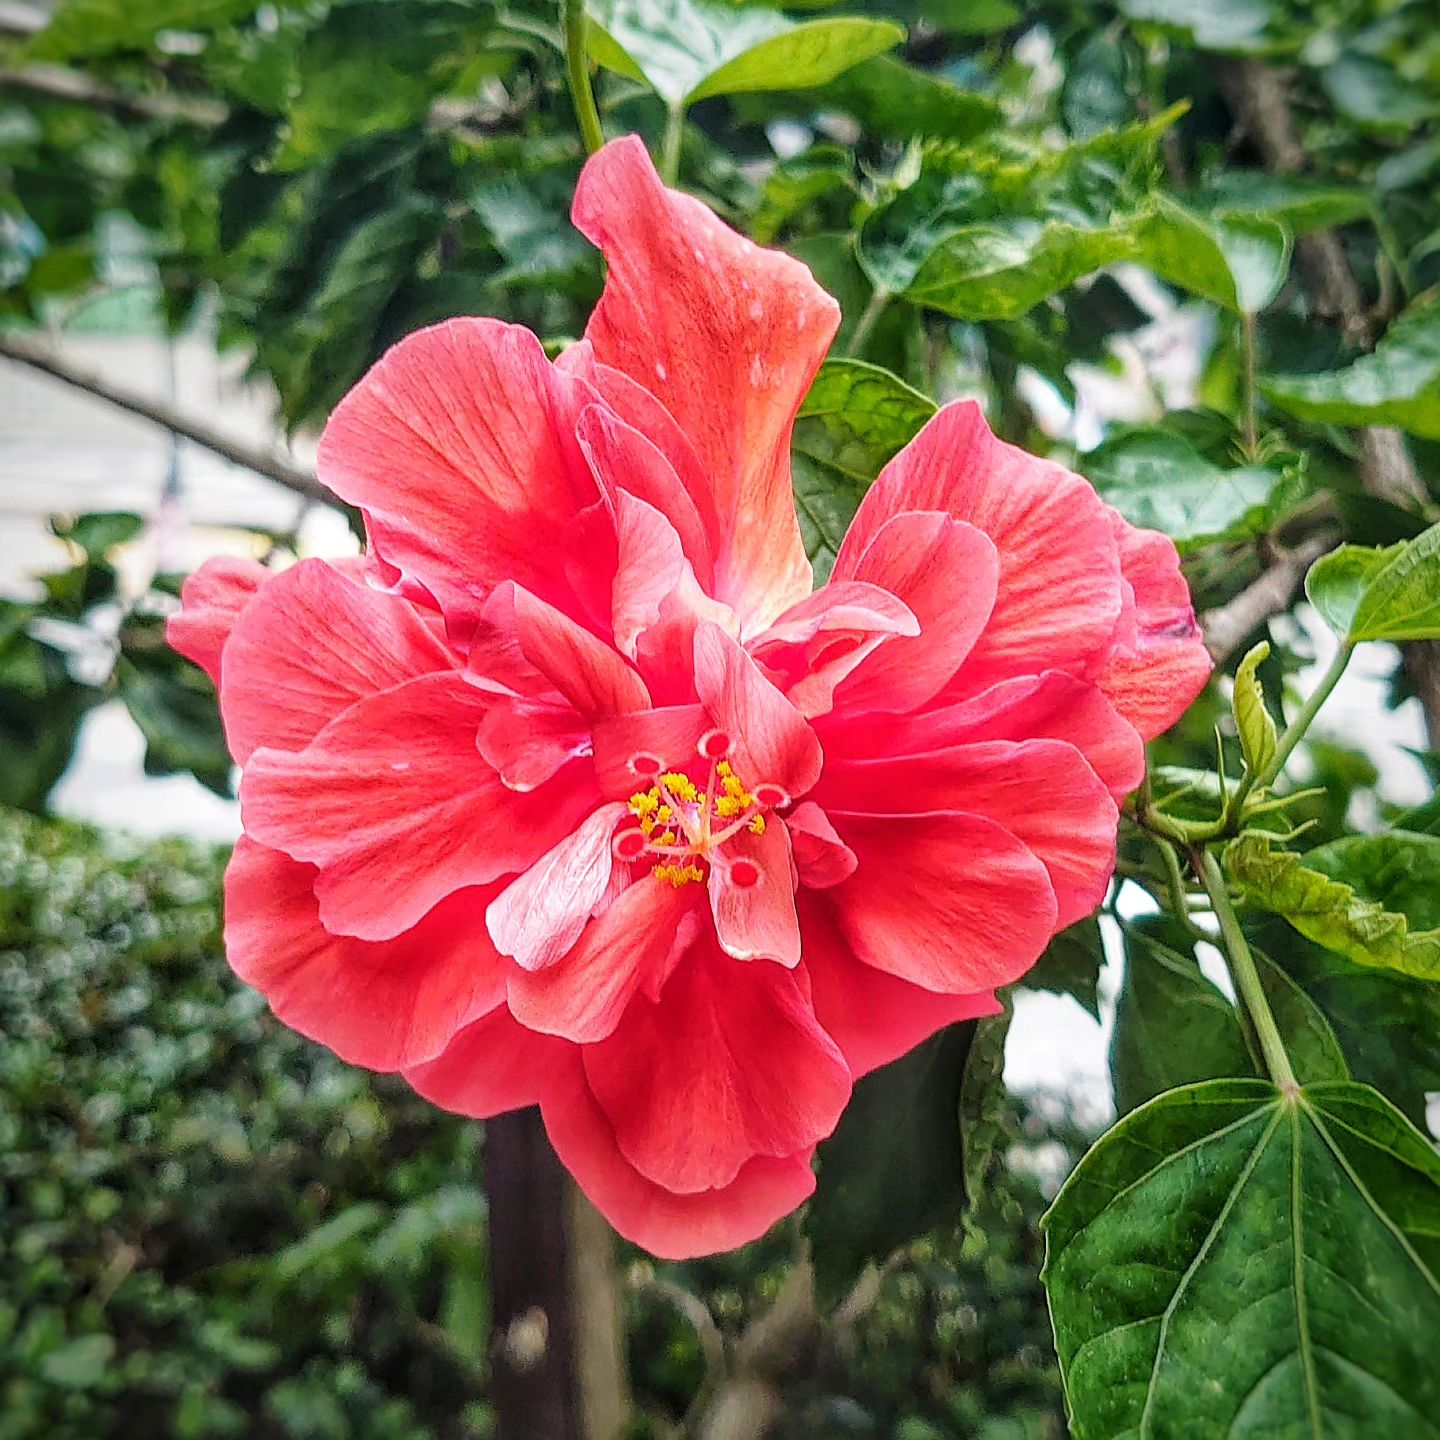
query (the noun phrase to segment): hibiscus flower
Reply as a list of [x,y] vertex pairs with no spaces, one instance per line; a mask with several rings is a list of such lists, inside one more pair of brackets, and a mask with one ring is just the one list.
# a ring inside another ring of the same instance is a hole
[[995,439],[973,402],[945,406],[869,488],[826,584],[815,592],[791,497],[792,422],[838,325],[838,307],[798,262],[745,241],[694,199],[662,187],[638,139],[614,141],[586,164],[575,200],[574,223],[605,252],[609,280],[584,338],[552,363],[529,331],[487,319],[457,319],[408,337],[383,357],[333,413],[318,454],[320,478],[366,517],[367,560],[347,568],[308,559],[281,573],[215,561],[191,578],[170,641],[216,676],[228,741],[242,772],[243,836],[227,873],[225,938],[230,962],[287,1023],[355,1064],[401,1073],[437,1105],[479,1118],[538,1103],[559,1158],[620,1232],[664,1257],[712,1252],[755,1238],[813,1190],[812,1160],[859,1078],[953,1021],[995,1012],[994,989],[1022,977],[1055,933],[1100,903],[1113,870],[1119,801],[1142,777],[1142,743],[1177,718],[1209,673],[1172,544],[1128,525],[1079,477]]

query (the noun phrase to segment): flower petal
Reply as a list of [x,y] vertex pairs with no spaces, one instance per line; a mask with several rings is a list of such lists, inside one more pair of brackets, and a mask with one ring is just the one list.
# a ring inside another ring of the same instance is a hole
[[928,990],[969,994],[1011,983],[1034,964],[1056,929],[1057,904],[1045,867],[1026,845],[991,820],[968,814],[885,815],[881,816],[842,815],[830,811],[837,830],[860,862],[854,876],[830,892],[841,930],[858,959]]
[[1020,742],[992,741],[900,758],[833,762],[827,769],[820,797],[831,809],[870,814],[960,811],[989,818],[1028,846],[1046,867],[1058,906],[1057,926],[1062,927],[1092,912],[1104,897],[1115,863],[1118,810],[1108,790],[1074,746],[1054,739]]
[[809,592],[812,583],[795,514],[789,463],[790,434],[796,413],[839,323],[839,309],[799,261],[759,248],[733,231],[697,200],[663,187],[639,138],[628,136],[607,145],[587,162],[579,181],[572,214],[576,227],[603,250],[609,267],[605,290],[585,333],[599,362],[623,372],[656,395],[687,435],[710,480],[725,539],[716,555],[716,597],[736,607],[749,635]]
[[840,883],[854,873],[858,860],[840,838],[823,809],[808,799],[797,805],[784,821],[790,833],[792,852],[800,884],[810,888],[827,888]]
[[537,1104],[557,1088],[573,1089],[574,1047],[552,1037],[534,1033],[517,1022],[502,1004],[458,1033],[441,1055],[425,1064],[406,1069],[404,1078],[421,1096],[448,1111],[481,1119]]
[[1117,644],[1093,678],[1145,741],[1154,738],[1175,723],[1204,687],[1213,666],[1194,615],[1189,589],[1180,570],[1178,554],[1169,538],[1157,532],[1133,528],[1112,509],[1111,514],[1125,585],[1126,614],[1117,628]]
[[503,782],[511,790],[530,791],[552,778],[570,760],[590,754],[592,747],[590,729],[581,716],[567,705],[506,696],[498,699],[486,712],[478,727],[476,743],[483,758],[498,771]]
[[569,592],[560,569],[553,562],[553,543],[573,516],[599,498],[596,484],[574,436],[578,413],[596,398],[587,385],[553,368],[535,337],[524,329],[489,319],[461,318],[418,331],[391,348],[342,400],[325,428],[317,458],[317,474],[337,495],[364,510],[373,547],[387,564],[434,595],[458,641],[467,641],[488,591],[505,579],[514,579],[546,599],[565,606]]
[[907,510],[941,510],[984,531],[996,545],[1000,564],[998,590],[991,619],[960,675],[967,693],[1010,675],[1056,668],[1080,675],[1108,643],[1121,609],[1119,560],[1106,509],[1084,479],[995,438],[975,401],[945,405],[885,468],[867,493],[846,536],[833,572],[837,578],[852,578],[865,551],[889,518]]
[[645,876],[629,886],[586,927],[574,947],[556,963],[540,971],[512,971],[507,993],[512,1013],[529,1028],[580,1043],[593,1043],[613,1033],[633,995],[643,986],[657,993],[679,955],[689,948],[698,934],[700,919],[697,896],[692,887],[674,887]]
[[225,876],[225,943],[228,960],[240,978],[262,992],[279,1019],[305,1036],[328,1046],[349,1063],[388,1072],[436,1057],[462,1027],[503,1002],[506,963],[494,950],[484,932],[483,915],[491,893],[484,889],[459,889],[395,939],[373,943],[330,934],[321,924],[314,892],[315,869],[241,836],[236,845]]
[[622,489],[615,494],[618,560],[612,593],[612,623],[616,647],[633,660],[637,656],[640,636],[660,620],[664,602],[677,588],[690,570],[678,534],[662,512]]
[[523,795],[507,789],[476,749],[475,732],[491,700],[455,672],[418,678],[349,707],[301,752],[255,751],[241,780],[244,829],[260,842],[321,868],[315,888],[323,924],[334,932],[375,940],[391,938],[410,928],[445,895],[523,870],[594,807],[594,791],[578,762],[538,790]]
[[816,1017],[838,1045],[856,1079],[902,1056],[947,1025],[1000,1013],[1001,1007],[990,990],[969,994],[938,994],[890,975],[858,959],[838,929],[824,899],[802,899],[802,927],[805,938],[805,970],[811,981]]
[[589,1198],[622,1236],[660,1258],[679,1260],[733,1249],[763,1235],[773,1224],[806,1200],[816,1187],[809,1150],[781,1158],[759,1156],[746,1160],[728,1185],[685,1194],[676,1193],[644,1177],[622,1154],[612,1126],[581,1075],[564,1096],[546,1100],[542,1108],[547,1132],[558,1156]]
[[717,625],[706,621],[696,630],[694,641],[695,687],[717,726],[733,738],[735,767],[749,785],[768,783],[782,787],[794,799],[810,789],[820,774],[822,759],[818,738],[802,715],[761,672],[753,659]]
[[586,1073],[597,1100],[613,1126],[621,1153],[648,1179],[678,1193],[694,1193],[731,1184],[753,1156],[783,1157],[807,1151],[832,1130],[850,1093],[850,1078],[838,1049],[815,1021],[804,985],[795,973],[776,965],[742,965],[728,959],[704,936],[677,964],[656,1002],[637,996],[610,1037],[583,1050]]
[[653,783],[653,775],[635,770],[630,763],[639,755],[651,756],[660,762],[661,771],[684,768],[695,755],[699,739],[714,723],[704,706],[694,704],[659,707],[597,720],[593,734],[597,786],[606,798],[623,799]]
[[486,911],[486,925],[498,951],[515,959],[524,970],[537,971],[555,963],[574,945],[609,886],[613,859],[610,841],[621,818],[627,813],[624,804],[617,802],[598,807],[575,831],[555,845],[501,892]]
[[847,707],[896,712],[911,711],[931,699],[956,673],[986,629],[996,602],[1001,563],[994,542],[980,530],[936,510],[899,513],[882,525],[855,564],[855,579],[885,588],[904,602],[919,622],[920,634],[886,643],[844,684],[842,704]]
[[240,614],[273,574],[258,562],[242,558],[216,557],[206,561],[184,581],[181,591],[182,609],[168,618],[165,637],[171,647],[204,670],[218,686],[222,677],[221,658],[223,648]]
[[351,582],[323,561],[312,558],[274,577],[237,621],[226,649],[227,660],[221,690],[221,709],[231,753],[242,765],[259,746],[298,751],[350,704],[423,674],[453,670],[457,661],[406,600]]
[[[801,940],[795,902],[788,827],[779,821],[769,824],[761,835],[743,830],[728,841],[711,864],[707,888],[719,946],[729,955],[741,961],[768,959],[792,969],[801,958]],[[737,862],[743,868],[745,884],[738,877]]]

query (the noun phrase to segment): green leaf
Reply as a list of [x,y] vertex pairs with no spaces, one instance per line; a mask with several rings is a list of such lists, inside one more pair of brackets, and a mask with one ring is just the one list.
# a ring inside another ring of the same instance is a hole
[[1110,1065],[1117,1111],[1123,1115],[1166,1090],[1200,1080],[1255,1073],[1235,1006],[1203,975],[1182,934],[1172,921],[1156,918],[1127,925],[1125,978],[1118,997],[1110,1050]]
[[1434,115],[1437,109],[1436,101],[1420,88],[1407,82],[1393,67],[1372,56],[1354,53],[1344,55],[1318,71],[1320,84],[1339,112],[1362,127],[1389,131],[1410,129]]
[[912,438],[935,411],[935,404],[887,371],[856,360],[830,360],[823,365],[801,407],[793,436],[794,481],[799,518],[807,552],[817,569],[817,580],[827,578],[846,530],[866,489],[886,463]]
[[328,1220],[315,1226],[301,1238],[278,1252],[273,1262],[277,1275],[283,1279],[291,1279],[315,1267],[373,1232],[386,1218],[386,1210],[380,1205],[369,1200],[351,1204]]
[[1288,1097],[1262,1081],[1219,1080],[1166,1094],[1123,1120],[1084,1157],[1046,1216],[1047,1254],[1044,1272],[1075,1440],[1241,1436],[1329,1437],[1333,1440],[1370,1440],[1379,1435],[1439,1438],[1440,1370],[1433,1362],[1431,1337],[1440,1331],[1440,1156],[1394,1107],[1367,1086],[1319,1083]]
[[1370,583],[1403,549],[1403,542],[1384,548],[1343,545],[1319,558],[1307,573],[1305,587],[1307,597],[1331,629],[1342,639],[1349,637],[1355,614]]
[[1200,6],[1188,0],[1120,0],[1119,10],[1132,21],[1154,24],[1197,49],[1234,53],[1262,53],[1275,47],[1278,41],[1276,25],[1277,17],[1272,0],[1217,0]]
[[1191,213],[1216,215],[1222,219],[1263,219],[1278,223],[1295,236],[1332,228],[1374,215],[1375,206],[1367,191],[1294,176],[1273,175],[1257,170],[1229,170],[1182,197]]
[[[1328,846],[1304,857],[1275,849],[1269,837],[1250,833],[1231,843],[1224,852],[1224,870],[1249,903],[1283,917],[1303,935],[1361,965],[1381,967],[1426,980],[1440,979],[1440,927],[1414,928],[1405,913],[1387,908],[1385,901],[1371,899],[1346,882],[1330,877],[1321,866],[1343,869]],[[1379,837],[1350,837],[1354,843],[1339,852],[1350,864],[1369,864],[1372,883],[1380,887],[1388,866],[1411,865],[1430,875],[1440,875],[1440,842],[1429,836],[1386,836],[1383,840],[1400,851],[1374,849]],[[1435,917],[1427,910],[1420,924]]]
[[945,1218],[958,1217],[964,1202],[965,1169],[959,1123],[962,1078],[977,1026],[975,1021],[949,1027],[899,1059],[860,1080],[835,1132],[819,1146],[819,1182],[807,1215],[806,1230],[813,1243],[817,1278],[824,1290],[837,1294],[848,1288],[867,1261],[882,1261],[895,1249]]
[[885,54],[860,63],[823,87],[806,93],[807,109],[839,109],[857,118],[867,134],[876,138],[908,139],[916,136],[965,142],[1002,124],[1004,112],[994,100],[960,86],[944,76],[916,68]]
[[219,795],[229,795],[232,763],[225,741],[213,685],[200,670],[167,651],[131,651],[119,660],[115,672],[116,689],[146,740],[145,773],[157,776],[186,770]]
[[1262,378],[1261,389],[1268,400],[1287,413],[1303,420],[1354,426],[1396,425],[1424,438],[1440,439],[1440,292],[1431,292],[1412,303],[1391,325],[1374,350],[1340,369],[1309,375],[1279,375]]
[[31,43],[27,53],[35,59],[68,60],[126,50],[146,49],[162,31],[200,31],[217,29],[256,10],[255,0],[118,0],[61,0],[47,25]]
[[1288,273],[1292,242],[1289,231],[1275,220],[1261,217],[1201,215],[1168,197],[1157,195],[1150,213],[1139,223],[1135,258],[1171,283],[1212,300],[1237,313],[1259,313],[1276,297]]
[[1134,525],[1157,529],[1170,536],[1183,551],[1218,542],[1242,539],[1265,532],[1275,515],[1272,502],[1288,498],[1287,476],[1281,471],[1258,465],[1228,468],[1208,460],[1183,437],[1160,427],[1125,428],[1082,457],[1079,465],[1101,495]]
[[115,1343],[111,1335],[93,1334],[76,1338],[47,1353],[40,1362],[39,1371],[42,1378],[50,1384],[66,1389],[87,1389],[98,1385],[104,1378],[114,1359]]
[[963,1069],[958,1109],[963,1158],[963,1175],[967,1209],[973,1210],[987,1190],[986,1181],[995,1162],[1001,1158],[1010,1134],[1005,1123],[1009,1105],[1004,1079],[1005,1048],[1013,1016],[1013,1004],[1008,993],[1001,993],[1002,1013],[979,1020]]
[[68,541],[80,547],[92,561],[102,559],[111,548],[132,541],[143,531],[145,523],[142,517],[133,512],[93,512],[80,515],[72,519],[57,517],[51,521],[52,530],[58,538]]
[[591,0],[586,8],[598,35],[592,30],[591,51],[599,62],[633,78],[643,78],[671,107],[682,107],[711,96],[760,91],[804,89],[823,85],[848,69],[900,43],[905,32],[893,22],[856,17],[821,18],[797,23],[764,6],[737,7],[710,0]]
[[[1252,948],[1262,986],[1288,1056],[1299,1080],[1304,1084],[1351,1080],[1351,1072],[1333,1028],[1323,1011],[1294,978],[1261,951]],[[1261,1069],[1261,1054],[1258,1039],[1251,1034],[1247,1016],[1243,1018],[1258,1073]]]
[[1270,655],[1269,643],[1262,641],[1249,651],[1237,669],[1232,698],[1232,707],[1247,772],[1261,774],[1275,757],[1278,747],[1278,736],[1275,722],[1266,706],[1263,689],[1257,675],[1258,668]]
[[1105,959],[1099,923],[1094,916],[1069,926],[1055,936],[1034,966],[1025,975],[1021,983],[1025,988],[1072,996],[1096,1021],[1100,1019],[1098,990],[1100,973]]

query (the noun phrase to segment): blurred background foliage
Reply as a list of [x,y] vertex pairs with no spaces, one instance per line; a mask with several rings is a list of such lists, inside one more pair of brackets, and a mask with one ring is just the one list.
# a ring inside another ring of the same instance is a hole
[[[1316,657],[1315,631],[1296,611],[1305,566],[1335,543],[1393,544],[1435,521],[1440,432],[1440,42],[1432,0],[919,0],[774,8],[715,0],[590,0],[591,53],[606,131],[639,131],[680,182],[757,240],[799,254],[843,304],[846,321],[795,430],[796,501],[821,576],[867,483],[943,399],[978,394],[1002,435],[1080,468],[1127,517],[1173,536],[1221,664],[1268,637],[1260,675],[1272,708]],[[214,926],[220,858],[178,845],[145,850],[14,812],[1,829],[0,1436],[162,1433],[393,1437],[486,1434],[484,1198],[474,1183],[480,1137],[279,1030],[223,970]],[[0,0],[0,356],[50,356],[98,301],[135,288],[162,329],[211,333],[272,390],[281,426],[303,439],[389,342],[454,314],[488,313],[531,326],[555,348],[581,333],[603,279],[598,257],[567,223],[581,157],[554,6],[523,1]],[[857,1266],[905,1247],[868,1304],[784,1376],[783,1435],[1018,1440],[1062,1434],[1059,1391],[1037,1272],[1042,1193],[1080,1151],[1071,1122],[1022,1110],[1000,1084],[1004,1015],[876,1075],[827,1151],[810,1220],[825,1304],[843,1306]],[[56,519],[70,562],[0,608],[0,801],[41,813],[92,707],[117,696],[141,726],[152,773],[188,772],[224,794],[232,782],[209,683],[160,643],[179,576],[121,585],[117,558],[154,517],[120,512]],[[1357,966],[1258,913],[1249,919],[1287,1013],[1423,1124],[1426,1095],[1440,1089],[1440,1021],[1432,986]],[[1254,1070],[1248,1037],[1196,963],[1193,940],[1111,905],[1125,964],[1111,1068],[1121,1111],[1182,1081]],[[632,1383],[654,1434],[663,1436],[705,1386],[704,1344],[663,1281],[695,1297],[728,1336],[773,1302],[793,1248],[786,1237],[701,1266],[629,1269]],[[1383,803],[1367,737],[1327,729],[1303,748],[1318,793],[1291,812],[1315,847],[1398,818],[1414,836],[1440,834],[1433,804],[1401,817]],[[1217,683],[1152,754],[1158,792],[1177,807],[1213,805],[1216,740],[1237,759],[1228,697]],[[1096,1009],[1103,946],[1093,922],[1061,936],[1031,980]],[[1440,662],[1424,641],[1394,671],[1392,702],[1416,696],[1440,736]],[[1162,902],[1171,883],[1150,844],[1126,834],[1120,873]],[[1377,896],[1430,929],[1419,886],[1402,896],[1389,880]],[[255,553],[283,563],[296,537],[256,534]],[[875,1165],[876,1115],[920,1117],[884,1130],[887,1163]],[[979,1209],[957,1229],[954,1198],[965,1181]]]

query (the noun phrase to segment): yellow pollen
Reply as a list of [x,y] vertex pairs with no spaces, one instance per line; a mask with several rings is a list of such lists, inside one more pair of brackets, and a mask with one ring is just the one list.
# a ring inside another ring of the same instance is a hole
[[733,769],[728,760],[721,760],[716,767],[716,774],[723,780],[733,777]]
[[764,834],[766,829],[766,821],[763,814],[757,814],[750,821],[748,828],[751,833],[758,836]]
[[674,832],[667,829],[654,838],[654,843],[658,846],[672,846],[676,844],[677,838]]
[[653,834],[656,827],[656,822],[654,818],[647,816],[642,816],[639,822],[639,826],[641,830],[647,837]]
[[685,802],[692,803],[697,800],[699,793],[693,781],[685,774],[678,772],[668,772],[659,777],[659,786],[666,790],[674,797]]
[[663,883],[668,883],[677,889],[688,883],[699,883],[704,881],[704,874],[697,865],[691,863],[686,865],[672,864],[658,864],[652,868],[652,875]]
[[655,814],[655,818],[658,823],[669,826],[673,818],[673,813],[669,805],[661,805]]

